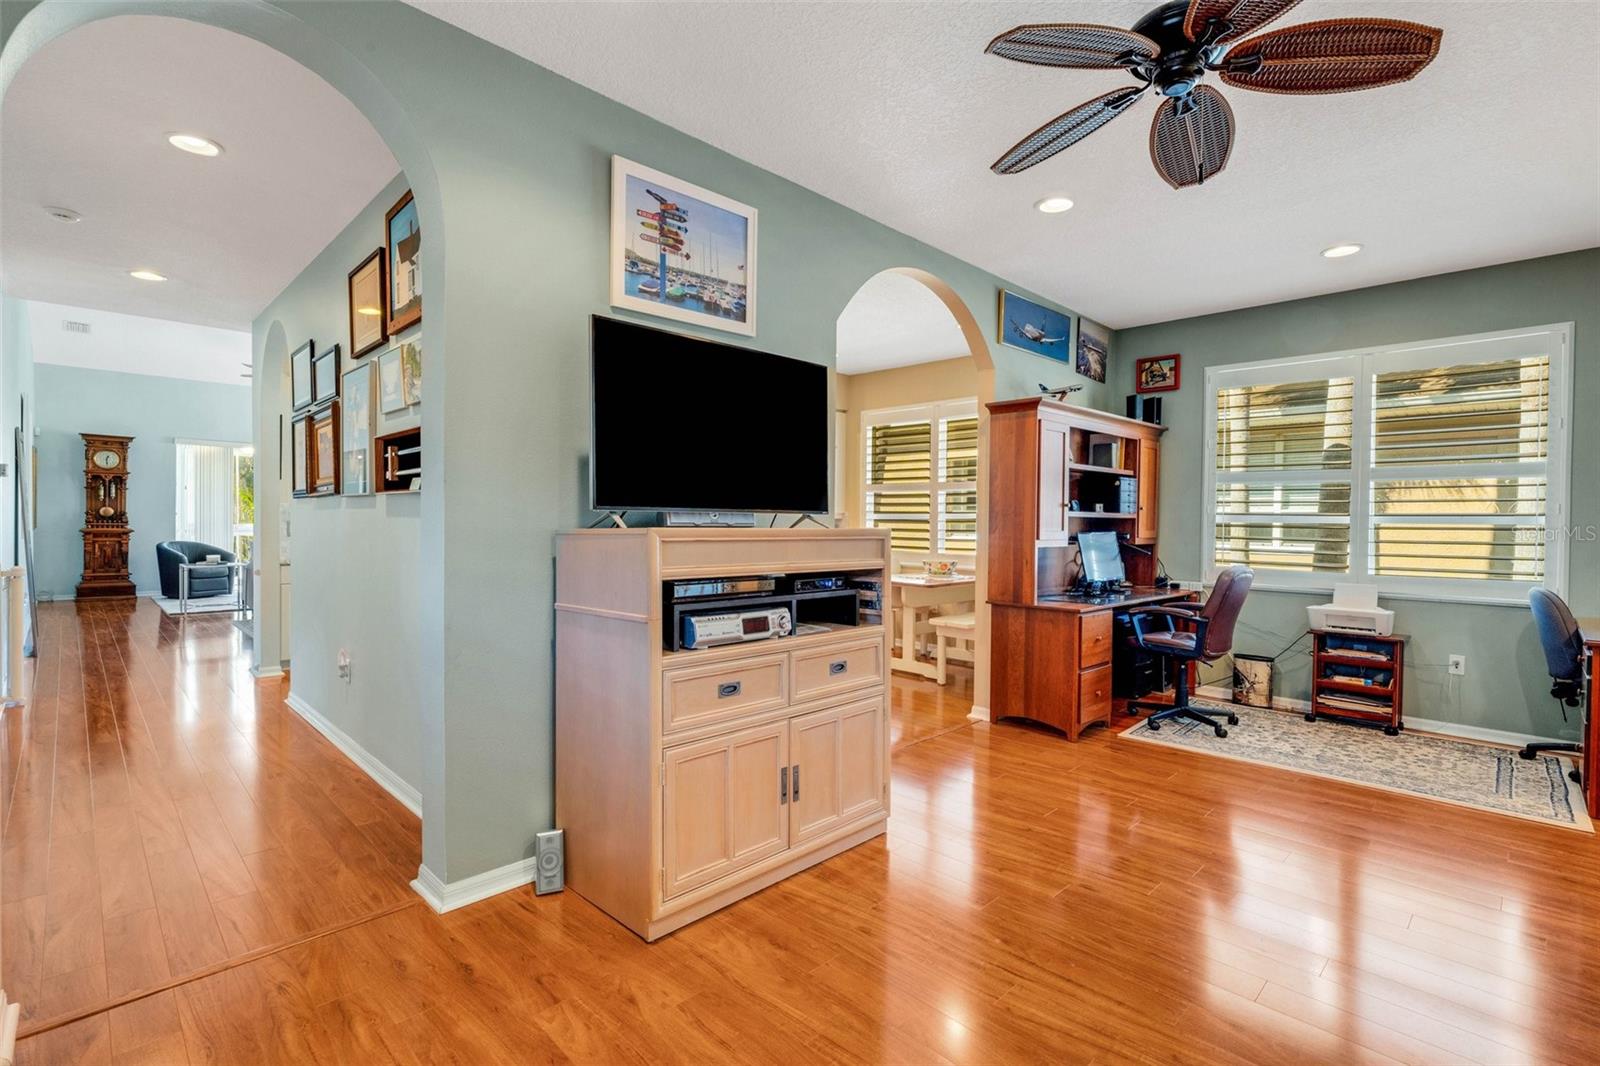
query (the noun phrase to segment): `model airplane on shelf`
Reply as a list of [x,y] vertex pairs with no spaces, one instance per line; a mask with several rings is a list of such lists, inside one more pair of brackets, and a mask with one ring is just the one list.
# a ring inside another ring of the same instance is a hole
[[1056,388],[1051,388],[1040,382],[1039,387],[1041,393],[1051,396],[1058,400],[1064,400],[1068,394],[1080,391],[1085,387],[1081,385],[1072,385]]

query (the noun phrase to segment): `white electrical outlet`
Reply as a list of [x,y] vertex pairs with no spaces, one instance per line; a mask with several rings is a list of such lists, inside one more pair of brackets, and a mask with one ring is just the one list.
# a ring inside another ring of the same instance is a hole
[[349,652],[344,649],[340,649],[337,658],[338,676],[347,682],[349,682],[351,675],[351,660]]
[[1456,654],[1449,655],[1448,666],[1448,672],[1453,675],[1464,675],[1466,672],[1466,659],[1464,655]]

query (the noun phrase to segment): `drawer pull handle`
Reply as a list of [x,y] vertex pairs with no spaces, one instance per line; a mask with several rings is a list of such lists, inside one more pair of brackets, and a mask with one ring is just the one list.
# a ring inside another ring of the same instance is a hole
[[723,699],[738,696],[742,690],[742,682],[736,681],[719,684],[717,692],[719,699]]
[[847,660],[838,660],[830,663],[828,668],[830,676],[839,675],[845,673],[848,667]]

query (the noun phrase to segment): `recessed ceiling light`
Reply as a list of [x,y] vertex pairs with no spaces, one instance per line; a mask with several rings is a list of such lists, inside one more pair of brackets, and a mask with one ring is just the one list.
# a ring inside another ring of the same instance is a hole
[[139,280],[155,282],[162,282],[168,280],[165,276],[151,270],[141,268],[130,271],[130,276]]
[[1363,246],[1358,243],[1341,243],[1330,247],[1322,251],[1322,256],[1330,259],[1341,258],[1353,255],[1361,251]]
[[1074,201],[1069,198],[1061,196],[1053,196],[1042,199],[1035,204],[1036,209],[1044,213],[1061,213],[1071,209],[1074,205]]
[[57,206],[47,206],[43,209],[49,217],[66,224],[73,224],[81,221],[82,217],[78,212],[68,208]]
[[206,157],[216,157],[222,152],[221,146],[215,142],[198,135],[182,133],[175,133],[168,136],[169,143],[174,147],[189,153]]

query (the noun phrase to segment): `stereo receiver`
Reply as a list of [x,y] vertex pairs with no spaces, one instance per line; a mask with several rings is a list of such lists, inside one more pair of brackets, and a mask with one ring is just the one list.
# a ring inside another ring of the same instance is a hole
[[692,649],[788,636],[793,628],[791,613],[788,607],[687,615],[682,620],[682,647]]

